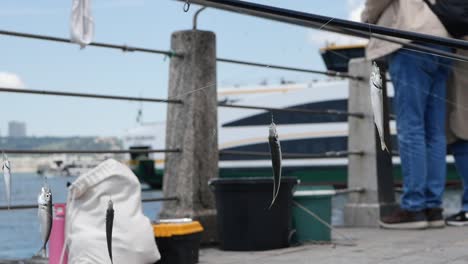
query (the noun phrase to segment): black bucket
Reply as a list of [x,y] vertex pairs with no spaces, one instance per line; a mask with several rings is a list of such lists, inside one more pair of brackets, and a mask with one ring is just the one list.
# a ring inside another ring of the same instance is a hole
[[226,250],[243,251],[266,250],[288,247],[290,243],[292,211],[293,188],[299,181],[294,177],[283,177],[281,181],[280,190],[275,202],[270,208],[273,190],[273,180],[266,178],[220,178],[211,180],[209,184],[213,187],[216,200],[218,231],[221,249]]

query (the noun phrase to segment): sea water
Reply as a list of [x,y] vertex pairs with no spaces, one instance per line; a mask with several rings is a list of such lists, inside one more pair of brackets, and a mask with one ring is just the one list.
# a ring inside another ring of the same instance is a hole
[[[41,248],[42,242],[41,243],[39,224],[37,214],[37,209],[24,209],[20,210],[0,210],[0,259],[17,259],[28,258],[34,255]],[[12,176],[12,185],[11,200],[12,205],[37,204],[37,197],[43,184],[43,178],[35,173],[14,173]],[[65,203],[67,196],[67,190],[66,186],[67,182],[73,182],[77,177],[54,177],[47,180],[53,195],[53,203]],[[143,203],[143,213],[151,220],[155,220],[161,207],[161,202],[151,202],[149,203]],[[142,198],[151,198],[162,197],[161,191],[142,191]],[[0,179],[0,205],[5,207],[6,203],[3,179]],[[105,211],[102,216],[105,217]]]

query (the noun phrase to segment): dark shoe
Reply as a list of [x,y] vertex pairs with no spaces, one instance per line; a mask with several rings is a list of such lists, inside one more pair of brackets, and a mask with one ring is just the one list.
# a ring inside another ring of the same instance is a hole
[[445,221],[447,225],[452,226],[461,226],[468,225],[468,212],[462,211],[460,211],[460,212],[454,215],[447,217]]
[[379,223],[382,228],[393,229],[424,229],[428,227],[428,223],[426,217],[426,215],[423,210],[414,212],[401,209],[396,209],[390,216],[382,217]]
[[425,212],[428,223],[428,227],[433,228],[441,228],[445,226],[445,225],[442,213],[443,209],[441,208],[429,208],[425,209]]

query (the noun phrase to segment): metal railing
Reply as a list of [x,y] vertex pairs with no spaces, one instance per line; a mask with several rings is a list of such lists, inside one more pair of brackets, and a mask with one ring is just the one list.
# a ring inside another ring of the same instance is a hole
[[60,91],[40,90],[26,89],[19,89],[3,87],[0,87],[0,92],[15,93],[29,94],[44,95],[56,96],[73,97],[77,97],[99,99],[119,100],[128,101],[136,101],[145,102],[162,103],[183,104],[182,100],[168,99],[149,98],[139,97],[121,96],[111,95],[98,94],[84,93],[66,92]]
[[71,149],[67,150],[42,149],[41,149],[0,149],[0,151],[9,154],[125,154],[130,153],[134,154],[159,153],[180,153],[182,149],[140,149],[118,150],[76,150]]
[[[282,157],[286,159],[309,159],[324,158],[337,157],[335,158],[342,157],[346,157],[350,155],[361,155],[365,154],[361,151],[329,151],[322,153],[282,153]],[[272,155],[268,152],[247,151],[225,150],[220,150],[219,153],[221,155],[227,155],[250,156],[269,157]]]
[[[37,209],[39,205],[35,204],[24,204],[22,205],[16,205],[4,206],[0,206],[0,211],[5,210],[18,210],[33,209]],[[145,198],[141,200],[143,203],[156,202],[179,201],[177,200],[179,200],[177,197],[173,196],[172,197],[168,197],[150,198]]]

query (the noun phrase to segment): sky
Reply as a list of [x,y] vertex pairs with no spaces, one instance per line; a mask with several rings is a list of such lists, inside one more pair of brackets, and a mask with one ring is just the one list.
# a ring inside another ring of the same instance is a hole
[[[120,51],[93,47],[82,49],[75,45],[20,38],[0,35],[0,87],[6,87],[104,94],[166,98],[170,60],[160,55],[141,53],[124,53]],[[72,98],[0,93],[1,116],[0,123],[0,136],[6,136],[9,120],[26,122],[28,136],[122,136],[127,129],[136,125],[137,110],[142,106],[144,122],[161,121],[166,119],[166,104],[161,104]],[[311,29],[214,9],[208,9],[199,15],[198,29],[216,32],[217,56],[227,58],[321,70],[325,67],[318,50],[328,42],[340,44],[351,44],[362,40]],[[169,50],[171,32],[191,29],[193,13],[200,7],[192,4],[188,13],[183,12],[183,3],[172,0],[93,0],[92,8],[95,24],[94,41],[165,50]],[[69,38],[70,17],[72,0],[65,1],[47,0],[1,0],[0,5],[0,29]],[[304,82],[325,77],[317,75],[218,63],[217,73],[218,89],[235,85],[255,85],[265,80],[269,83],[277,83],[283,78],[289,81]],[[341,0],[321,1],[299,0],[248,0],[252,2],[345,19],[358,20],[364,0]]]

